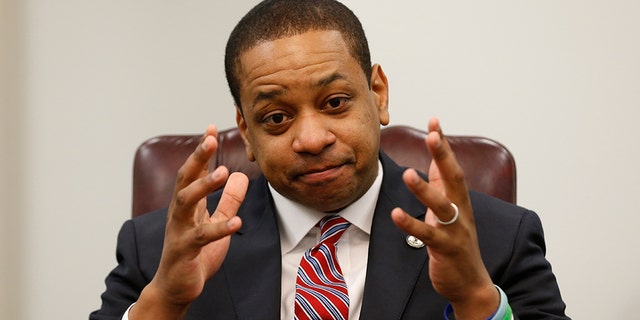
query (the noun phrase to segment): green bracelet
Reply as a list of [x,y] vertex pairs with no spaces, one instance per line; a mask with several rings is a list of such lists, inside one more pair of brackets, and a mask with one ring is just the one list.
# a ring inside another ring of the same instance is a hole
[[498,309],[494,315],[491,319],[502,320],[511,320],[513,319],[513,315],[512,310],[508,302],[508,299],[506,295],[502,289],[496,285],[495,286],[498,291],[499,291],[500,295],[500,303]]

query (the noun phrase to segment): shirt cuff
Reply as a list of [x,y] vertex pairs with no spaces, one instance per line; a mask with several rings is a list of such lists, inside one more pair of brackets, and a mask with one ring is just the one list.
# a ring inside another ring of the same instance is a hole
[[135,306],[135,302],[129,306],[122,317],[122,320],[127,320],[129,319],[128,316],[130,310],[133,306],[134,304]]
[[[487,320],[513,320],[513,314],[511,308],[508,303],[508,299],[506,295],[502,289],[496,285],[495,286],[500,294],[500,302],[498,308],[494,314],[490,316]],[[444,311],[444,316],[446,320],[450,320],[449,316],[453,314],[453,310],[452,305],[448,303]]]

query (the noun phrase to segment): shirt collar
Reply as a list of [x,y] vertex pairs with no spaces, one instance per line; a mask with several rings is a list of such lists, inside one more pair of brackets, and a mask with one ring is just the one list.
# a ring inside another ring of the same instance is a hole
[[[288,252],[297,246],[297,245],[318,222],[323,217],[328,214],[302,205],[287,198],[280,194],[269,184],[269,188],[273,198],[276,211],[277,212],[281,243],[281,250],[283,254]],[[378,159],[378,173],[376,179],[366,193],[353,203],[337,213],[370,236],[373,216],[383,178],[383,171],[381,162]]]

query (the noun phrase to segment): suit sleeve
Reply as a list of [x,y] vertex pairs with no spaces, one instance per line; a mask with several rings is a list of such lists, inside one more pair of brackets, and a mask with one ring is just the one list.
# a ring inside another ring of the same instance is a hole
[[545,257],[546,249],[541,221],[533,211],[526,211],[522,216],[513,246],[513,253],[501,278],[495,280],[500,287],[506,292],[510,305],[513,310],[515,319],[569,319],[565,314],[565,305],[562,299],[558,285],[550,264]]
[[90,320],[112,320],[121,319],[128,307],[137,300],[143,288],[149,283],[150,279],[144,276],[139,267],[139,257],[134,224],[131,220],[124,223],[120,231],[118,236],[116,256],[118,264],[116,268],[112,270],[105,280],[106,290],[101,296],[102,302],[101,308],[91,313],[89,317]]

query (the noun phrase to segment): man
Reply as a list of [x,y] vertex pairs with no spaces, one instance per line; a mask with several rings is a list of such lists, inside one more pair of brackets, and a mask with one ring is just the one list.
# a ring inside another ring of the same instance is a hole
[[[455,319],[502,319],[511,317],[525,319],[564,319],[564,305],[549,264],[544,257],[544,242],[540,222],[535,213],[467,190],[462,173],[436,119],[430,120],[426,143],[434,158],[429,174],[429,183],[413,169],[403,170],[380,151],[380,126],[389,123],[387,78],[379,64],[371,65],[367,42],[360,23],[350,10],[333,0],[312,1],[270,0],[258,4],[239,22],[229,38],[225,61],[228,82],[237,108],[237,124],[245,143],[248,157],[258,163],[264,175],[250,183],[242,173],[229,174],[223,166],[208,173],[208,162],[217,149],[216,128],[210,125],[200,144],[179,171],[174,195],[170,208],[129,221],[123,226],[118,241],[118,267],[107,277],[102,309],[91,314],[90,319],[158,319],[302,319],[311,313],[300,299],[301,256],[320,239],[317,223],[324,217],[337,214],[348,222],[337,245],[339,272],[347,292],[345,313],[330,318],[373,319],[429,319],[455,315]],[[403,242],[407,234],[414,236],[427,246],[412,249]]]

